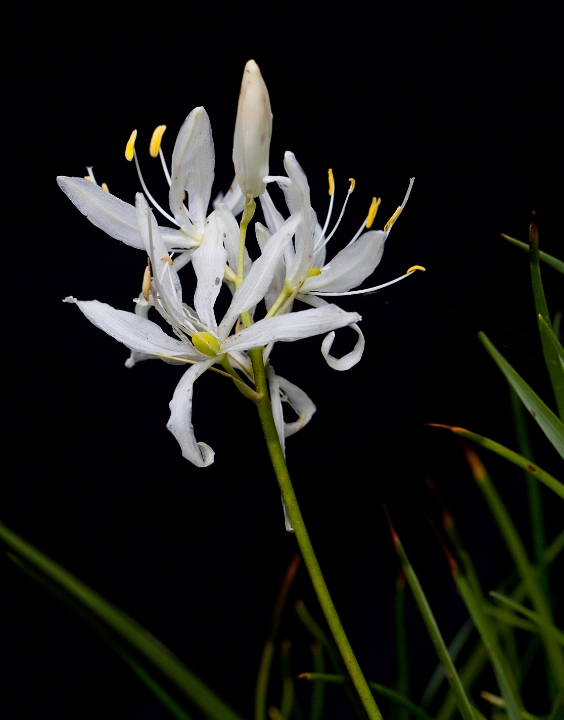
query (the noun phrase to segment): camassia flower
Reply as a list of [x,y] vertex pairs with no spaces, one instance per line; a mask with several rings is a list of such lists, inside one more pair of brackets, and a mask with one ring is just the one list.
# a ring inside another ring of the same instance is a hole
[[[171,327],[175,338],[168,335],[156,324],[141,315],[116,309],[98,301],[80,301],[69,297],[65,301],[75,303],[91,322],[135,352],[157,356],[169,361],[192,365],[182,376],[170,403],[171,415],[167,426],[179,443],[184,457],[201,468],[213,462],[214,452],[208,444],[196,440],[191,420],[193,388],[196,379],[215,364],[219,364],[230,374],[235,374],[230,361],[247,350],[280,341],[287,342],[329,332],[358,322],[361,318],[357,313],[345,312],[331,303],[322,307],[265,318],[230,335],[234,325],[241,314],[253,309],[264,297],[282,255],[303,221],[300,212],[293,213],[271,236],[261,255],[254,263],[242,283],[234,293],[229,307],[219,325],[215,317],[214,306],[220,290],[228,256],[219,219],[215,212],[206,220],[205,241],[193,252],[192,261],[197,281],[193,309],[183,302],[180,280],[164,239],[144,196],[139,193],[136,200],[137,231],[150,260],[152,278],[147,293],[154,306]],[[315,408],[305,394],[293,386],[294,405],[301,402],[310,417]],[[283,434],[291,434],[292,428],[288,427]]]
[[[133,132],[126,148],[126,157],[135,162],[144,191],[152,204],[176,228],[159,227],[159,231],[168,251],[174,251],[182,253],[175,261],[178,269],[189,262],[193,253],[202,243],[209,229],[207,222],[207,213],[214,176],[215,159],[213,142],[209,117],[203,107],[197,107],[187,117],[178,134],[172,156],[171,173],[168,169],[160,145],[165,126],[159,126],[154,132],[149,151],[154,156],[160,156],[165,176],[170,187],[169,192],[170,213],[161,208],[149,192],[142,175],[135,149],[137,130]],[[89,179],[61,176],[57,178],[58,184],[80,211],[95,225],[112,237],[138,249],[145,249],[138,227],[135,207],[112,195],[93,181],[93,176],[89,172]],[[243,207],[244,198],[235,179],[229,191],[221,200],[225,207],[223,212],[240,213]],[[187,208],[183,199],[186,195],[188,202]]]
[[[409,198],[414,178],[410,182],[405,198],[383,230],[369,230],[373,223],[380,201],[373,199],[368,215],[358,231],[345,248],[335,255],[330,262],[326,262],[326,246],[335,233],[355,184],[352,180],[342,211],[332,231],[327,235],[334,199],[334,183],[332,171],[329,171],[329,192],[331,199],[328,214],[323,229],[318,222],[310,203],[310,189],[306,176],[292,152],[285,152],[284,164],[287,176],[268,177],[268,181],[276,181],[284,193],[289,212],[301,212],[303,219],[297,232],[294,245],[289,243],[274,274],[273,281],[265,298],[270,315],[289,309],[294,298],[314,307],[321,307],[326,303],[321,296],[345,296],[375,291],[406,278],[416,270],[423,270],[422,266],[413,266],[403,276],[378,286],[357,290],[353,290],[372,274],[381,260],[386,239]],[[347,370],[360,360],[364,347],[364,338],[358,326],[352,325],[359,337],[353,351],[338,359],[329,354],[334,338],[334,332],[326,337],[322,346],[322,353],[330,366],[338,370]],[[276,208],[269,194],[265,192],[260,198],[268,229],[257,224],[257,236],[262,247],[266,247],[271,233],[275,233],[284,222],[283,216]],[[362,233],[365,228],[370,231]]]

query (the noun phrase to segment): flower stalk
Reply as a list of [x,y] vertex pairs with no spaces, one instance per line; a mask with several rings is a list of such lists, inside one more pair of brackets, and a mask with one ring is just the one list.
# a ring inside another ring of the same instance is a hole
[[326,620],[361,701],[368,715],[371,720],[382,720],[382,716],[375,701],[372,693],[355,656],[329,592],[302,516],[289,474],[275,424],[268,392],[266,375],[262,352],[262,348],[255,348],[249,351],[252,362],[256,391],[263,396],[256,404],[270,458],[291,523],[305,564]]

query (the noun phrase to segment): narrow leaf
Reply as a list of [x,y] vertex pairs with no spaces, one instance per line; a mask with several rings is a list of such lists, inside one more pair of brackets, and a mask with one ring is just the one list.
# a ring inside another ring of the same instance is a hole
[[564,425],[558,418],[519,375],[498,351],[482,331],[478,336],[490,355],[518,395],[527,409],[535,419],[547,437],[562,457],[564,457]]
[[240,720],[239,716],[224,703],[169,650],[144,629],[123,612],[111,604],[59,565],[0,523],[0,538],[14,553],[22,558],[46,576],[105,624],[132,648],[146,658],[156,668],[181,690],[205,713],[216,720]]
[[[539,258],[544,262],[563,274],[564,274],[564,262],[542,251],[539,251]],[[501,236],[512,244],[526,252],[529,252],[529,244],[502,233]]]
[[520,613],[531,620],[540,628],[543,629],[551,635],[559,644],[564,646],[564,633],[556,628],[553,624],[550,623],[538,613],[533,611],[521,604],[495,591],[490,591],[490,595],[503,604]]
[[562,498],[564,498],[564,484],[535,464],[506,447],[490,439],[459,427],[433,423],[429,423],[428,426],[441,428],[449,430],[459,436],[472,441],[508,460],[524,470],[531,473]]

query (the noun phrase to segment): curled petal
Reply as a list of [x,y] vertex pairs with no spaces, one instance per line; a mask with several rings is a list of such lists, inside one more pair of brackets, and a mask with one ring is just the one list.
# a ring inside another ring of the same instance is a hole
[[362,356],[365,344],[364,335],[356,323],[349,326],[356,331],[358,335],[358,339],[352,351],[340,358],[336,358],[329,353],[335,337],[335,331],[331,332],[324,338],[321,349],[322,354],[330,367],[336,370],[343,371],[348,370],[359,362]]
[[308,424],[316,410],[316,406],[306,393],[299,387],[278,375],[277,377],[280,390],[282,394],[282,401],[287,402],[298,416],[296,421],[289,423],[284,423],[284,436],[288,437],[296,433]]
[[211,358],[194,365],[185,372],[177,386],[170,404],[171,415],[166,428],[174,435],[180,446],[184,457],[198,467],[205,467],[213,463],[215,454],[212,448],[205,443],[196,441],[191,419],[192,413],[193,387],[195,380],[216,361]]

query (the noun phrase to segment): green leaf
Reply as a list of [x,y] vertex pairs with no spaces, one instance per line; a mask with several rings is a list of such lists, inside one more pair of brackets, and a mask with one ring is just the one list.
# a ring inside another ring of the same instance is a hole
[[123,612],[111,604],[74,576],[0,522],[0,539],[18,556],[49,579],[59,588],[67,593],[120,638],[124,643],[148,661],[175,685],[205,713],[216,720],[240,720],[239,716],[220,699],[171,652],[148,632]]
[[498,351],[484,333],[480,332],[478,337],[492,358],[496,363],[527,409],[535,419],[547,437],[562,457],[564,457],[564,425],[558,418],[519,375]]
[[[539,258],[544,262],[563,274],[564,274],[564,262],[542,251],[539,251]],[[529,244],[521,241],[505,234],[501,233],[502,237],[521,249],[526,252],[529,252]]]
[[428,426],[446,429],[461,437],[472,441],[508,460],[514,464],[532,474],[562,498],[564,499],[564,484],[545,471],[536,464],[523,457],[506,447],[490,439],[472,432],[463,428],[441,424],[429,423]]
[[494,591],[490,591],[490,595],[498,601],[523,615],[528,618],[541,629],[545,630],[549,634],[561,645],[564,646],[564,633],[556,628],[553,624],[549,622],[538,613],[533,611],[512,599]]
[[564,421],[564,370],[557,347],[559,344],[556,338],[552,338],[552,330],[550,326],[550,319],[541,278],[539,256],[539,249],[538,232],[534,212],[529,233],[531,274],[536,313],[544,322],[539,325],[542,345],[545,362],[550,378],[558,409],[560,419]]

